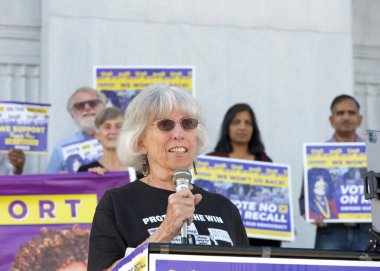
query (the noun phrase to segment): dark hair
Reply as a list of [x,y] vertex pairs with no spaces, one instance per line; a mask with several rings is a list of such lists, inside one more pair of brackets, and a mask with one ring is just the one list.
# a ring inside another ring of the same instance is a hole
[[96,128],[99,128],[105,121],[115,119],[119,117],[123,118],[123,113],[119,108],[113,107],[109,107],[102,110],[102,111],[98,113],[95,120],[95,124]]
[[308,170],[308,180],[309,190],[308,188],[309,196],[309,200],[313,198],[314,194],[314,187],[318,176],[322,176],[324,181],[328,184],[329,188],[326,194],[327,199],[332,199],[334,194],[334,187],[330,172],[327,169],[323,168],[312,168]]
[[360,105],[358,101],[352,96],[344,94],[340,95],[334,98],[334,100],[332,102],[330,107],[331,111],[332,112],[335,105],[340,102],[344,100],[350,100],[354,101],[356,105],[358,110],[360,110]]
[[229,132],[229,127],[236,114],[242,112],[248,112],[252,120],[253,132],[248,148],[252,154],[256,154],[264,151],[265,147],[261,140],[261,136],[259,128],[256,119],[255,115],[251,107],[247,104],[243,103],[238,103],[240,104],[236,104],[229,108],[225,115],[222,125],[220,136],[220,138],[215,148],[215,151],[230,153],[232,152],[232,146],[230,141]]

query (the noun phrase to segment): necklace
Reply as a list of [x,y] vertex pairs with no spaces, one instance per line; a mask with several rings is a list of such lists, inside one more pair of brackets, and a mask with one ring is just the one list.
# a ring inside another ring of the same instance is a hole
[[326,212],[323,208],[319,202],[315,199],[313,199],[314,202],[318,208],[318,209],[322,215],[326,218],[330,218],[331,215],[330,210],[330,209],[326,196],[324,196],[324,203],[326,207]]

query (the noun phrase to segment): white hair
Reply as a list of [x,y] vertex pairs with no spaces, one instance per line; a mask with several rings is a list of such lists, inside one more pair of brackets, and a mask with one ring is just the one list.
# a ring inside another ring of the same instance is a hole
[[197,136],[197,155],[201,154],[206,148],[208,141],[202,113],[200,107],[193,97],[186,91],[167,85],[151,85],[139,93],[128,106],[125,113],[123,125],[118,140],[117,153],[120,160],[125,164],[133,167],[137,170],[142,170],[142,159],[143,155],[138,151],[138,140],[143,134],[146,128],[156,120],[164,118],[176,111],[187,115],[197,119],[199,123],[196,130]]
[[73,106],[75,102],[74,96],[75,98],[76,94],[81,92],[86,93],[93,94],[97,96],[97,97],[101,102],[104,106],[106,104],[107,98],[103,93],[93,88],[84,86],[77,89],[75,91],[69,98],[66,107],[68,112],[71,113],[73,109]]

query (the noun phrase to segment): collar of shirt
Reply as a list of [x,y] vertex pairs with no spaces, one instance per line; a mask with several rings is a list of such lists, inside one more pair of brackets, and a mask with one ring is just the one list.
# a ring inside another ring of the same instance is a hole
[[[365,140],[363,138],[356,134],[355,137],[355,141],[353,142],[365,142]],[[326,142],[338,142],[335,137],[334,135]]]

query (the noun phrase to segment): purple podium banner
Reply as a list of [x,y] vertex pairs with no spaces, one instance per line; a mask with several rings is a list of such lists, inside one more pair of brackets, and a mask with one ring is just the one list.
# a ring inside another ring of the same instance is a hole
[[134,250],[118,263],[118,264],[112,271],[140,270],[151,271],[192,271],[190,270],[203,271],[215,270],[222,271],[245,271],[249,270],[258,271],[348,271],[377,271],[380,267],[380,261],[370,261],[331,259],[316,259],[294,258],[276,258],[272,257],[266,258],[254,256],[235,256],[231,255],[227,256],[223,253],[219,255],[199,255],[199,251],[196,255],[191,255],[192,248],[183,249],[180,254],[161,251],[157,252],[150,251],[147,243]]
[[296,259],[284,259],[268,258],[269,259],[256,258],[230,257],[233,259],[225,259],[221,256],[214,257],[207,261],[207,256],[186,256],[185,259],[178,259],[185,255],[174,255],[178,257],[167,257],[167,259],[160,259],[159,255],[155,261],[150,261],[150,265],[154,265],[156,267],[148,270],[163,271],[169,271],[173,270],[178,271],[187,271],[191,270],[204,271],[212,270],[225,271],[244,271],[248,270],[259,271],[313,271],[378,271],[380,266],[379,262],[341,261],[343,260],[318,260]]
[[94,212],[98,202],[104,192],[112,188],[119,187],[130,182],[129,172],[119,172],[115,173],[109,173],[103,176],[87,173],[39,175],[7,176],[0,176],[0,271],[17,270],[60,270],[64,268],[79,270],[86,270],[88,250],[88,241]]

